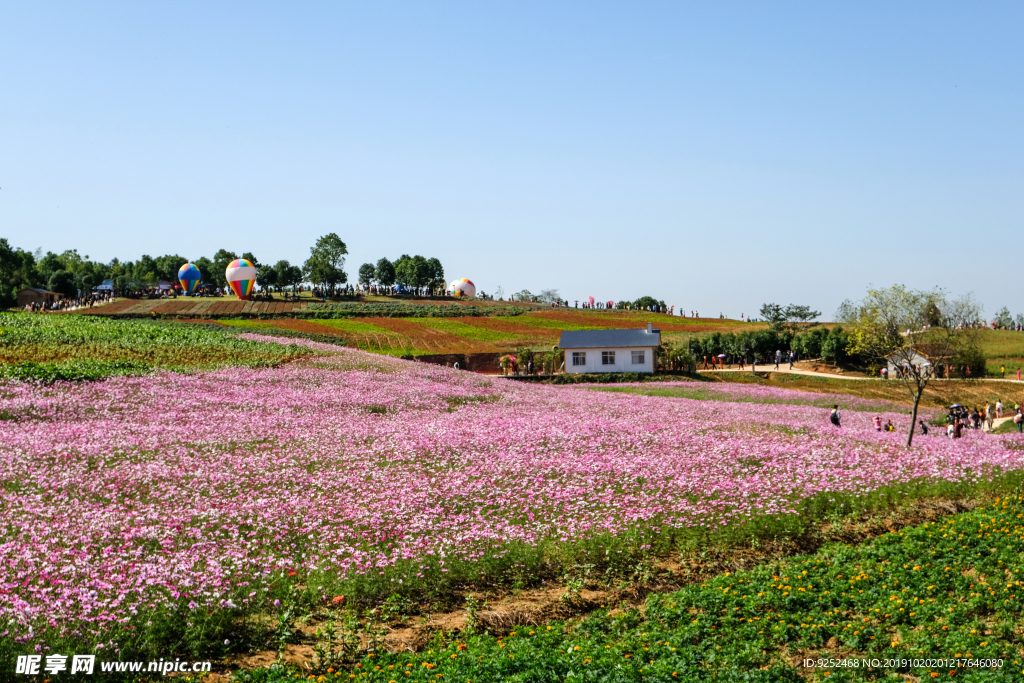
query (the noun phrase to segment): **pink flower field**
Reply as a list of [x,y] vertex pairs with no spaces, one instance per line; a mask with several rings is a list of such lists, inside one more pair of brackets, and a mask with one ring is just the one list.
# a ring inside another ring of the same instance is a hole
[[[0,541],[0,629],[26,643],[47,628],[100,641],[113,629],[133,629],[155,612],[191,609],[243,609],[266,604],[265,587],[294,572],[325,593],[361,576],[397,584],[505,552],[514,545],[555,544],[679,528],[720,526],[794,512],[801,501],[823,495],[857,496],[885,487],[984,478],[1022,466],[1024,450],[1006,449],[1003,438],[970,434],[964,439],[918,438],[910,451],[902,447],[903,435],[874,432],[870,412],[845,412],[843,429],[833,428],[821,407],[693,400],[598,392],[586,388],[529,385],[306,342],[318,354],[275,369],[228,369],[191,375],[166,373],[81,384],[0,385],[0,470],[2,522]],[[906,414],[882,414],[904,425]]]

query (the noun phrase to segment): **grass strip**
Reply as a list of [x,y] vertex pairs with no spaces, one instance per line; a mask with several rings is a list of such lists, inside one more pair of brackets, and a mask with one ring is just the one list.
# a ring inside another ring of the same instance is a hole
[[[842,398],[837,395],[824,395],[819,398],[804,397],[796,398],[785,398],[749,395],[745,396],[740,393],[719,392],[712,389],[698,386],[695,382],[694,386],[652,387],[591,387],[590,390],[653,396],[736,403],[751,403],[777,405],[804,405],[827,409]],[[879,401],[873,404],[859,403],[844,403],[842,407],[846,410],[869,412],[878,412],[882,410],[893,412],[909,412],[907,407]]]

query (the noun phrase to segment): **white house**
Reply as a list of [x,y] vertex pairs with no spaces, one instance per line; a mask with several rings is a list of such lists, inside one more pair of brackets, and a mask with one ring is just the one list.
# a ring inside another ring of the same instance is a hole
[[[897,377],[904,366],[908,364],[920,368],[923,374],[930,375],[938,370],[937,374],[942,377],[942,370],[941,366],[949,361],[949,355],[942,355],[927,345],[919,345],[901,350],[887,356],[887,368],[889,377]],[[939,364],[939,368],[934,367]]]
[[656,350],[660,343],[660,331],[648,324],[646,329],[585,330],[562,332],[559,347],[565,354],[565,372],[572,373],[640,372],[649,373],[655,372]]

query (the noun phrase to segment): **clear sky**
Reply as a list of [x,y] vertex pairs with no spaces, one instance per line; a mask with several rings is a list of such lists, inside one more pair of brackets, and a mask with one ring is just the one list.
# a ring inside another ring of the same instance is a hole
[[223,249],[252,252],[262,261],[303,261],[317,236],[335,231],[348,243],[351,279],[361,263],[406,253],[440,257],[449,279],[468,276],[484,291],[557,288],[565,298],[631,299],[646,294],[705,315],[753,313],[764,302],[811,304],[831,316],[841,299],[858,297],[869,284],[973,290],[990,314],[1003,304],[1020,313],[1024,206],[1024,2],[708,3],[175,2],[10,2],[0,16],[0,234],[22,249],[77,250],[101,261],[176,252],[192,259]]

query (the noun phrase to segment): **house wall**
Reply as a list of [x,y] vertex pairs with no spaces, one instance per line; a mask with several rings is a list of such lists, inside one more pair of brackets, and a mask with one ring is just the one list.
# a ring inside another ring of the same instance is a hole
[[[565,372],[570,373],[640,372],[654,373],[654,365],[655,347],[629,347],[627,348],[606,348],[564,349],[565,357]],[[615,365],[602,365],[602,354],[606,351],[615,351]],[[573,353],[581,353],[586,353],[586,366],[573,366]],[[632,364],[632,351],[644,351],[644,364]]]
[[23,307],[28,304],[33,303],[45,303],[56,300],[63,297],[62,295],[48,292],[44,293],[38,292],[31,288],[26,288],[19,291],[17,295],[17,302],[18,307]]
[[[889,376],[894,377],[900,371],[902,363],[898,364],[891,359],[889,359],[887,364]],[[912,357],[910,364],[913,365],[922,365],[928,361],[924,356],[915,353]]]

